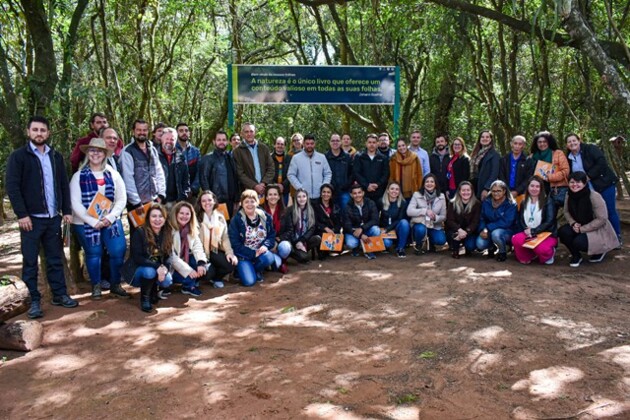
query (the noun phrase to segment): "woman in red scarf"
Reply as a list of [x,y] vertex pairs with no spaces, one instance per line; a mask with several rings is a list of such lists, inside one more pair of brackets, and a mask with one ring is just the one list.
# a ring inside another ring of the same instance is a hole
[[451,154],[451,159],[448,164],[447,168],[448,188],[448,197],[452,199],[455,195],[457,189],[461,182],[465,181],[469,181],[470,175],[470,158],[469,158],[464,140],[460,137],[456,137],[452,143],[450,148]]

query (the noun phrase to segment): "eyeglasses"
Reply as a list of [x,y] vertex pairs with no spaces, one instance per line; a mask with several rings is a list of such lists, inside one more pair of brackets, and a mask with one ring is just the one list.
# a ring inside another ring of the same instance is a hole
[[492,190],[491,193],[496,194],[505,192],[502,190]]
[[88,153],[96,154],[105,153],[105,151],[101,149],[91,148],[89,150],[88,148]]

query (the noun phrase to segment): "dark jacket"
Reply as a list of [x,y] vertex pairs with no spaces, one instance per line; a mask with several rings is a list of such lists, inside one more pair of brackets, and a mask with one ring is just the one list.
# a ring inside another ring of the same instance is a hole
[[[470,181],[470,158],[467,156],[461,156],[453,163],[453,171],[455,180],[455,184],[456,188],[462,181]],[[449,191],[450,189],[446,190]]]
[[349,154],[341,150],[340,154],[336,157],[330,149],[325,155],[332,172],[331,184],[334,188],[337,195],[343,192],[348,192],[353,182],[353,161]]
[[166,183],[166,195],[165,202],[172,202],[186,200],[191,194],[191,185],[189,175],[189,169],[184,157],[180,151],[175,150],[169,165],[166,155],[160,146],[158,150],[158,157],[163,170]]
[[448,233],[452,233],[458,231],[460,228],[470,234],[476,234],[477,232],[480,219],[481,209],[481,202],[477,201],[469,213],[464,213],[460,214],[456,212],[451,202],[448,203],[446,220],[445,224],[445,228]]
[[281,225],[281,231],[279,234],[281,240],[285,240],[290,242],[293,246],[299,242],[307,243],[311,237],[315,234],[316,230],[316,223],[306,229],[306,230],[300,237],[296,238],[295,235],[295,226],[293,222],[292,217],[293,206],[289,206],[285,211]]
[[510,188],[511,166],[511,158],[512,154],[511,152],[500,159],[500,165],[498,179],[503,180],[511,191],[515,190],[519,195],[524,193],[527,187],[527,182],[533,171],[533,169],[524,153],[521,153],[517,162],[515,184],[514,188]]
[[[135,229],[131,236],[130,243],[130,249],[129,256],[121,268],[121,275],[124,280],[131,284],[134,278],[137,268],[142,267],[150,267],[156,269],[161,265],[164,265],[168,268],[170,268],[171,255],[157,254],[151,256],[145,233],[143,229]],[[160,247],[163,238],[160,234],[157,238],[157,246]]]
[[[354,177],[359,184],[363,187],[366,192],[366,197],[376,201],[380,199],[383,195],[387,185],[390,173],[389,166],[389,157],[384,156],[381,152],[377,151],[373,159],[371,159],[366,150],[360,154],[355,155],[353,166],[353,171]],[[368,184],[373,183],[378,184],[378,189],[373,192],[367,192]]]
[[448,165],[450,161],[450,154],[444,155],[441,160],[438,152],[434,150],[429,157],[430,165],[430,170],[437,178],[440,189],[443,193],[449,191],[449,186],[447,174]]
[[379,220],[379,226],[383,228],[388,232],[396,229],[396,228],[400,220],[408,219],[407,214],[407,210],[408,202],[405,200],[403,200],[400,207],[395,203],[390,203],[390,206],[388,210],[381,210]]
[[378,225],[379,217],[378,211],[375,203],[368,198],[364,198],[362,209],[362,213],[360,214],[353,200],[349,202],[343,212],[343,224],[344,234],[352,234],[353,229],[362,228],[365,234],[371,228]]
[[332,210],[330,215],[325,211],[321,203],[321,197],[313,201],[313,207],[315,212],[316,222],[316,234],[321,235],[324,231],[325,227],[331,229],[336,233],[340,233],[342,226],[342,217],[340,209],[336,204],[332,203]]
[[[254,261],[256,257],[256,251],[249,248],[244,243],[245,239],[246,225],[245,218],[247,217],[242,209],[232,218],[228,230],[229,239],[235,255],[241,259],[250,261]],[[259,209],[257,212],[265,226],[266,232],[266,237],[262,244],[270,250],[273,249],[275,245],[275,241],[276,233],[273,226],[271,215]]]
[[473,180],[476,187],[476,195],[479,199],[483,190],[490,191],[490,185],[499,178],[500,156],[495,149],[490,149],[479,164],[479,171],[477,175],[477,179]]
[[[30,142],[24,146],[12,152],[7,161],[6,178],[6,191],[16,216],[22,218],[35,214],[43,214],[48,213],[45,194],[42,168],[39,159],[31,149]],[[57,211],[64,215],[72,215],[69,185],[63,158],[61,154],[57,152],[51,146],[49,155],[53,173]]]
[[[239,201],[239,193],[236,164],[232,156],[228,152],[222,153],[216,150],[211,153],[204,155],[200,160],[198,169],[200,185],[202,191],[209,190],[216,194],[219,203],[234,203]],[[225,175],[221,175],[222,171],[221,164],[225,164]]]
[[278,184],[278,178],[281,170],[282,172],[282,179],[283,193],[288,193],[290,188],[290,183],[287,176],[288,171],[292,156],[287,153],[284,153],[282,162],[278,161],[278,157],[274,150],[270,153],[274,164],[274,177],[273,181]]
[[515,203],[510,203],[507,197],[504,201],[498,208],[494,208],[492,204],[492,200],[489,195],[482,203],[481,208],[481,214],[479,226],[479,231],[486,229],[490,232],[496,229],[508,229],[513,231],[517,227],[516,223],[517,215],[517,207]]
[[[604,154],[597,146],[591,144],[581,143],[580,146],[580,150],[583,166],[590,181],[597,192],[601,192],[611,185],[616,184],[618,177],[608,164]],[[570,158],[570,151],[568,155],[569,164],[572,166],[572,161]]]
[[[542,232],[551,232],[553,236],[557,236],[557,225],[555,205],[551,197],[547,197],[544,208],[542,210],[541,224],[537,227],[531,229],[531,234],[536,235]],[[523,232],[527,227],[525,219],[529,210],[527,209],[527,205],[524,200],[521,204],[517,219],[517,232]]]

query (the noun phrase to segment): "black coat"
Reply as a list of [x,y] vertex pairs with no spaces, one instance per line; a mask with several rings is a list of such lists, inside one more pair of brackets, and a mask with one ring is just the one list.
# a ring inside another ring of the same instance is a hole
[[[598,192],[605,190],[609,186],[617,183],[618,177],[608,164],[604,154],[597,146],[591,144],[581,143],[580,150],[583,166],[595,190]],[[571,172],[573,172],[572,165],[569,152],[568,156],[568,160],[571,167]]]
[[332,203],[332,211],[330,215],[325,211],[321,203],[321,197],[313,201],[313,207],[315,212],[316,222],[316,234],[321,235],[324,231],[325,227],[331,229],[336,233],[340,233],[342,226],[342,216],[340,208],[336,204]]
[[[390,173],[389,166],[389,158],[377,151],[373,159],[370,158],[366,150],[359,155],[355,155],[353,166],[353,171],[354,177],[359,184],[363,187],[366,192],[366,197],[376,201],[381,199],[386,189]],[[373,183],[378,184],[378,189],[373,192],[367,192],[368,184]]]
[[[39,159],[32,150],[29,141],[27,145],[12,152],[7,162],[6,177],[6,191],[16,216],[22,218],[36,214],[48,214],[45,194],[42,167]],[[62,155],[51,147],[49,154],[52,169],[57,208],[57,211],[64,215],[72,215],[69,183]]]
[[329,150],[325,155],[332,172],[331,184],[334,188],[337,195],[343,192],[348,192],[353,182],[353,161],[349,154],[342,150],[338,156],[336,156]]
[[494,148],[489,150],[480,163],[477,178],[473,181],[475,185],[475,191],[478,198],[481,198],[481,193],[485,190],[490,191],[490,185],[499,178],[500,156]]
[[350,234],[351,236],[353,229],[362,228],[364,233],[374,226],[378,226],[379,214],[375,203],[368,198],[364,198],[364,202],[362,208],[362,213],[359,212],[353,200],[351,200],[343,211],[343,224],[344,234]]
[[448,165],[450,161],[450,156],[448,153],[440,159],[439,154],[435,151],[429,156],[430,166],[430,172],[436,175],[440,190],[444,192],[448,191],[449,182],[447,175]]
[[[532,235],[536,235],[541,232],[551,232],[553,236],[557,236],[557,225],[555,205],[551,197],[547,197],[545,206],[542,210],[541,224],[538,227],[531,229]],[[525,201],[521,203],[517,221],[517,228],[518,232],[524,231],[527,227],[525,220],[528,210]]]

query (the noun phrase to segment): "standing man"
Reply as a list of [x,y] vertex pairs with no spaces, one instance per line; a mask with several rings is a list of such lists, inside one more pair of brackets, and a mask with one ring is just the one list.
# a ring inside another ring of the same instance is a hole
[[38,274],[38,257],[40,245],[43,249],[46,262],[47,277],[53,296],[51,304],[71,308],[75,307],[79,304],[68,296],[62,262],[63,245],[61,239],[61,220],[68,224],[72,222],[69,185],[62,155],[46,144],[50,134],[50,127],[47,118],[35,116],[29,119],[27,127],[28,144],[11,153],[7,162],[6,179],[6,190],[14,211],[18,218],[21,241],[21,250],[23,258],[22,278],[29,290],[31,301],[28,317],[32,319],[42,317],[41,296],[37,288]]
[[396,153],[396,150],[391,148],[390,145],[391,141],[388,133],[383,132],[379,134],[378,139],[378,150],[385,156],[389,159]]
[[389,158],[378,151],[377,146],[377,136],[374,134],[368,134],[366,140],[366,150],[355,157],[353,164],[353,173],[356,180],[364,189],[366,197],[375,202],[380,210],[380,204],[389,179]]
[[198,162],[201,156],[200,150],[190,143],[190,132],[188,124],[181,122],[176,126],[177,134],[177,142],[176,147],[183,155],[188,166],[190,183],[191,183],[192,197],[197,197],[199,189],[198,170]]
[[202,191],[210,190],[215,194],[219,203],[225,203],[227,207],[230,218],[233,214],[236,206],[239,202],[240,194],[239,192],[236,165],[232,156],[227,150],[228,142],[226,131],[220,130],[215,134],[214,145],[214,151],[202,157],[199,164],[199,174],[200,184]]
[[293,156],[288,171],[287,176],[294,189],[304,189],[311,200],[319,198],[321,185],[325,183],[330,183],[332,175],[331,169],[325,156],[321,153],[315,151],[315,144],[316,142],[314,134],[307,134],[304,139],[304,147],[302,152]]
[[151,140],[154,146],[158,149],[159,149],[161,145],[163,132],[164,128],[166,128],[166,124],[159,122],[154,126],[153,133],[152,131],[153,136]]
[[230,145],[231,147],[229,152],[231,156],[232,155],[234,150],[241,144],[241,139],[239,134],[234,132],[230,138]]
[[511,151],[500,159],[499,175],[499,179],[506,183],[514,199],[519,195],[524,194],[527,187],[528,179],[532,169],[527,162],[527,157],[523,152],[527,140],[521,135],[515,135],[511,141]]
[[350,135],[351,134],[343,134],[341,138],[342,149],[347,153],[349,154],[352,159],[356,155],[357,151],[352,145],[352,139]]
[[448,173],[448,165],[450,161],[449,146],[449,138],[447,134],[438,134],[434,141],[434,148],[429,159],[430,161],[430,170],[437,178],[440,190],[446,194],[449,190]]
[[89,124],[90,128],[90,132],[86,136],[79,139],[78,140],[71,154],[70,158],[72,171],[73,173],[77,171],[81,163],[85,157],[85,154],[80,150],[80,146],[89,144],[92,138],[97,138],[100,130],[109,126],[107,117],[102,112],[97,112],[91,115]]
[[285,153],[285,139],[282,137],[277,137],[274,146],[274,151],[270,154],[274,163],[274,182],[279,185],[283,196],[285,207],[288,203],[289,194],[290,188],[290,184],[287,176],[287,172],[291,162],[292,157]]
[[100,130],[100,135],[105,141],[106,146],[108,150],[112,152],[111,156],[107,157],[107,163],[113,168],[120,173],[121,171],[120,160],[120,156],[124,147],[124,145],[122,141],[119,137],[116,131],[112,127],[108,127]]
[[421,147],[422,135],[419,130],[414,130],[410,136],[410,143],[407,149],[417,154],[420,161],[421,167],[423,173],[423,177],[430,173],[430,162],[428,154],[426,150]]
[[166,126],[161,136],[161,146],[158,146],[158,155],[165,179],[165,196],[164,203],[168,210],[172,208],[176,202],[190,199],[192,195],[188,167],[185,159],[182,153],[177,149],[175,145],[177,141],[177,133],[175,129]]
[[242,189],[254,189],[261,198],[265,192],[266,185],[273,182],[274,172],[274,167],[269,148],[264,144],[255,139],[255,126],[251,123],[244,123],[242,130],[242,138],[244,140],[234,152],[234,157],[237,167],[238,178],[241,185]]
[[344,209],[350,200],[350,188],[353,182],[352,169],[352,157],[341,148],[342,141],[337,133],[332,133],[330,140],[330,149],[325,155],[332,172],[331,185],[334,187],[337,203],[340,209]]
[[148,140],[148,123],[138,118],[133,125],[133,137],[131,143],[124,148],[121,157],[122,176],[125,183],[127,194],[128,210],[139,208],[146,203],[154,201],[159,203],[163,202],[166,196],[166,184],[164,174],[156,148]]

